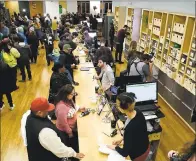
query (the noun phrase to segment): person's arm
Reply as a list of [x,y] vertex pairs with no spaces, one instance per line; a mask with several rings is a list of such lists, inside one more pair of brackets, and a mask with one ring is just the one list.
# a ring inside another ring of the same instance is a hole
[[114,85],[115,80],[113,71],[110,71],[106,72],[108,79],[109,79],[110,87]]
[[70,80],[68,78],[66,73],[61,73],[61,77],[63,82],[63,85],[70,84],[72,84]]
[[132,149],[131,144],[131,140],[132,136],[131,131],[127,131],[124,136],[124,143],[123,148],[121,148],[118,146],[116,146],[115,150],[121,155],[124,157],[127,157],[129,154],[130,149]]
[[16,48],[11,48],[11,53],[15,58],[19,58],[20,56],[20,54]]
[[151,76],[149,67],[146,63],[142,68],[143,72],[147,82],[151,81]]
[[58,108],[61,109],[66,109],[64,110],[56,110],[58,122],[59,121],[63,127],[63,129],[68,135],[72,135],[72,130],[69,125],[68,122],[67,118],[68,116],[68,112],[69,112],[66,107],[64,107],[66,105],[60,105],[58,106],[63,106]]
[[55,155],[60,158],[71,157],[76,157],[76,152],[71,148],[66,146],[62,143],[60,138],[58,137],[56,132],[53,130],[49,128],[45,128],[41,130],[39,134],[39,138],[38,138],[40,143],[43,147],[49,151],[50,151]]
[[104,71],[103,73],[103,69],[100,74],[99,75],[99,76],[94,77],[97,79],[101,79],[103,75]]

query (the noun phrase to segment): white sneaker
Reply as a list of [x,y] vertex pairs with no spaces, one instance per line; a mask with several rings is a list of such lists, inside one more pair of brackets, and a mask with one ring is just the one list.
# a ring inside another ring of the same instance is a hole
[[5,104],[3,104],[3,105],[0,109],[1,112],[5,106]]
[[15,106],[13,103],[13,106],[10,107],[10,110],[13,110]]

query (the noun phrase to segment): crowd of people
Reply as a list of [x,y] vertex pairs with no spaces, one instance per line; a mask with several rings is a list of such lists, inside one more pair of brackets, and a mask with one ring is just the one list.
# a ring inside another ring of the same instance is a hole
[[[46,64],[50,67],[51,61],[55,62],[52,68],[53,73],[50,80],[49,95],[48,99],[41,97],[34,99],[31,104],[30,109],[23,115],[21,123],[21,131],[25,146],[27,147],[29,161],[62,161],[68,158],[74,161],[84,158],[84,154],[79,152],[79,148],[77,126],[77,111],[86,111],[85,107],[80,107],[76,105],[77,93],[73,87],[80,84],[74,80],[74,70],[77,70],[78,61],[72,52],[78,47],[74,40],[78,35],[79,32],[82,36],[82,41],[90,52],[93,47],[95,51],[92,58],[93,63],[98,66],[97,73],[94,78],[101,81],[102,85],[102,90],[107,93],[115,84],[115,74],[112,68],[116,62],[122,63],[121,58],[123,49],[123,45],[127,27],[126,25],[119,31],[117,36],[118,40],[116,56],[114,61],[112,54],[114,37],[114,27],[112,22],[109,34],[111,49],[109,49],[106,40],[101,39],[99,46],[96,38],[89,37],[89,30],[97,30],[98,20],[99,16],[89,16],[88,20],[85,14],[71,13],[61,16],[59,20],[55,16],[52,20],[50,15],[43,16],[39,14],[30,19],[26,15],[14,14],[11,18],[11,25],[6,22],[0,22],[0,110],[4,108],[3,96],[5,93],[11,110],[13,110],[14,106],[11,94],[14,91],[20,89],[17,85],[17,69],[19,69],[21,74],[21,78],[20,82],[26,82],[26,68],[29,81],[33,80],[31,72],[31,64],[36,63],[40,48],[45,49],[46,59]],[[125,114],[128,118],[125,124],[125,130],[123,139],[114,142],[112,146],[107,147],[114,150],[124,157],[129,156],[133,161],[142,156],[144,161],[150,150],[145,118],[141,112],[134,109],[136,97],[134,93],[127,93],[123,92],[117,98],[117,107],[119,111]],[[141,75],[144,81],[151,81],[153,71],[151,63],[153,56],[148,56],[136,50],[137,42],[133,42],[128,53],[129,60],[126,73],[129,75]],[[75,28],[77,32],[70,33],[70,28]],[[82,24],[80,22],[86,20],[90,22],[90,27],[86,22]],[[124,140],[124,144],[122,148],[118,146]],[[51,119],[56,120],[56,124],[51,123]],[[58,47],[53,46],[55,41],[58,43]]]

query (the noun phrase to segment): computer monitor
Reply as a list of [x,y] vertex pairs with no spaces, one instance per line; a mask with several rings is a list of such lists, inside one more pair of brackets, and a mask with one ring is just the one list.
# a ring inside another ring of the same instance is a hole
[[134,84],[143,82],[143,80],[142,76],[138,75],[139,76],[130,76],[120,75],[118,85],[119,87],[120,85],[121,89],[125,89],[125,86],[130,84]]
[[135,93],[136,97],[137,97],[136,102],[136,103],[145,102],[152,102],[150,101],[154,102],[158,100],[158,93],[157,82],[145,82],[143,83],[135,84],[131,85],[127,85],[126,88],[126,92],[130,92]]
[[96,18],[98,22],[98,23],[102,23],[103,19],[101,18]]
[[96,37],[97,35],[97,33],[95,32],[89,32],[89,36],[92,38]]

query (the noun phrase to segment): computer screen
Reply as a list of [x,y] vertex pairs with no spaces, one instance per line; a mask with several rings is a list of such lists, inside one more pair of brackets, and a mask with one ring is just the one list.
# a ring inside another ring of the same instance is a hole
[[91,33],[89,33],[89,35],[92,39],[93,38],[98,35],[97,34],[96,32],[95,32]]
[[103,19],[101,18],[96,18],[98,22],[98,23],[102,23]]
[[126,88],[126,92],[130,92],[135,93],[136,97],[137,97],[136,102],[154,101],[157,101],[157,96],[158,98],[157,91],[158,93],[157,88],[157,82],[148,82],[139,84],[127,85]]

